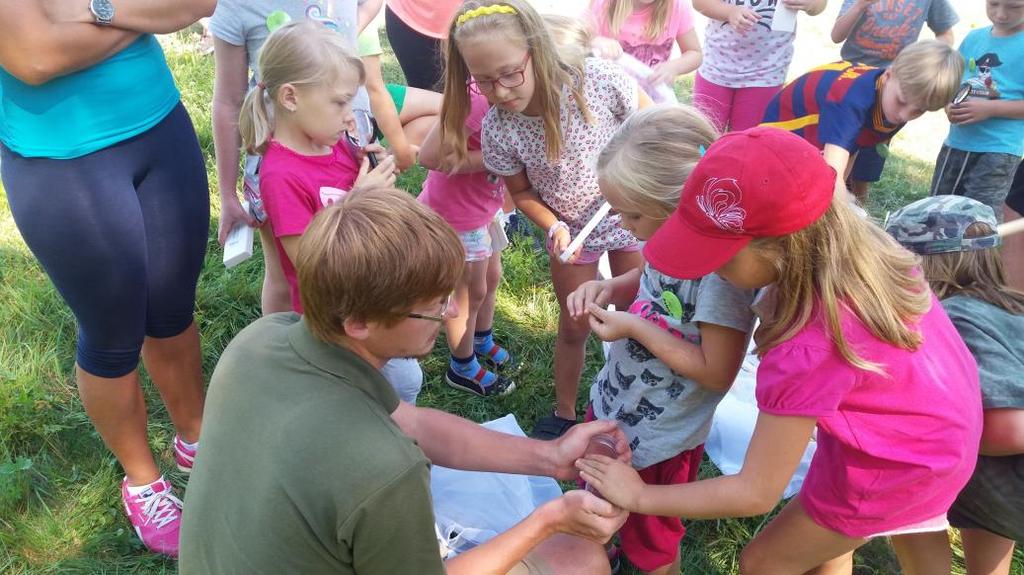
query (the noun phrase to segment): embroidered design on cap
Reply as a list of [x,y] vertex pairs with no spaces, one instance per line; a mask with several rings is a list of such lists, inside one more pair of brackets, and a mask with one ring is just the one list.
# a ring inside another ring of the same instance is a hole
[[706,216],[714,222],[716,226],[725,231],[737,234],[745,233],[744,226],[746,211],[739,205],[742,195],[738,182],[732,178],[709,178],[705,183],[701,192],[697,197],[697,205]]

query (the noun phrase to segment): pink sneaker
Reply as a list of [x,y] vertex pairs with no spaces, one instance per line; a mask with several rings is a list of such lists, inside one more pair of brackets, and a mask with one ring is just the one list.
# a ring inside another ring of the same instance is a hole
[[137,534],[147,548],[154,552],[174,557],[178,556],[182,502],[173,495],[171,485],[162,477],[139,495],[129,495],[126,477],[122,484],[122,497],[127,515]]
[[174,456],[177,467],[180,471],[188,474],[192,471],[196,450],[187,447],[178,435],[175,435],[173,440]]

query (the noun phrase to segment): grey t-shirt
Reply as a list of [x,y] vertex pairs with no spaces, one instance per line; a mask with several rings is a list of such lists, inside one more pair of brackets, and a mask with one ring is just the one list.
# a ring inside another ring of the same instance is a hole
[[[841,55],[844,60],[862,63],[878,67],[888,67],[901,50],[917,40],[925,23],[937,34],[947,31],[960,20],[949,0],[886,0],[872,4],[854,26],[841,49]],[[848,12],[856,0],[844,0],[840,10],[840,16]]]
[[[1024,410],[1024,315],[1015,315],[976,298],[957,295],[943,300],[942,305],[977,362],[979,370],[983,409],[1007,408]],[[983,528],[1011,539],[1024,540],[1024,455],[999,457],[980,456],[976,469],[969,482],[960,493],[949,514],[951,523],[959,527]]]
[[[724,393],[709,390],[690,380],[677,374],[637,341],[626,337],[611,344],[607,361],[592,387],[590,396],[595,416],[600,419],[616,419],[625,433],[632,449],[634,468],[645,468],[702,444],[708,435],[713,414]],[[676,336],[697,345],[701,343],[698,323],[714,324],[750,333],[753,322],[753,312],[750,307],[755,291],[737,289],[714,273],[698,280],[681,280],[664,275],[647,264],[643,271],[637,296],[629,310]]]

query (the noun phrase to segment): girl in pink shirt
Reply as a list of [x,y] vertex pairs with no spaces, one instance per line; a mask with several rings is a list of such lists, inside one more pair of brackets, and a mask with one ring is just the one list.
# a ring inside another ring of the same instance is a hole
[[[624,52],[653,70],[646,80],[655,86],[664,83],[672,85],[678,76],[694,71],[700,65],[702,58],[700,41],[695,30],[690,0],[592,0],[589,10],[588,18],[597,37],[593,41],[594,52],[602,57],[616,59]],[[678,45],[681,55],[675,58],[671,58],[673,44]]]
[[[460,163],[449,157],[441,143],[439,124],[424,139],[420,154],[421,164],[430,170],[418,199],[443,217],[457,231],[465,249],[466,266],[461,281],[452,297],[458,304],[459,316],[446,318],[445,325],[451,356],[445,379],[450,386],[486,397],[505,395],[514,389],[515,384],[501,373],[513,364],[510,354],[493,340],[492,330],[496,292],[502,275],[501,258],[504,239],[502,225],[495,219],[503,204],[505,194],[499,178],[484,169],[480,138],[483,119],[490,107],[485,96],[470,93],[471,113],[465,118],[466,156]],[[494,371],[483,368],[477,356],[484,359]]]
[[738,288],[767,288],[755,307],[762,319],[754,338],[761,356],[756,393],[760,414],[740,473],[682,485],[646,486],[630,466],[597,456],[578,461],[582,478],[592,483],[610,501],[630,511],[656,515],[711,518],[758,515],[772,510],[797,467],[808,442],[816,436],[817,450],[799,495],[742,551],[740,563],[743,573],[803,573],[821,566],[825,572],[850,572],[853,551],[873,537],[946,530],[948,509],[973,472],[978,451],[982,417],[977,365],[919,271],[919,261],[869,220],[857,216],[843,198],[833,201],[835,175],[814,147],[795,135],[763,126],[725,135],[711,146],[686,183],[678,209],[644,247],[650,266],[678,278],[695,278],[714,271]]

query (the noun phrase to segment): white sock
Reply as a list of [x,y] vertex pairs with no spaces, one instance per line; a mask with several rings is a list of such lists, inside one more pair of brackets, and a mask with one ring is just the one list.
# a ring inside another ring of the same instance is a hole
[[137,486],[127,485],[127,490],[129,494],[133,496],[137,496],[143,493],[148,489],[152,489],[155,484],[164,480],[162,474],[157,480],[151,483]]

